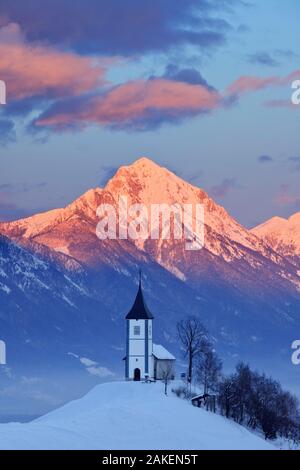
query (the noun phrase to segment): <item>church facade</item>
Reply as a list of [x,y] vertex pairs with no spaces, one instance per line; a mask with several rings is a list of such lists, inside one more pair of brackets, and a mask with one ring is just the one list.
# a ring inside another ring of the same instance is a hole
[[136,380],[136,381],[148,379],[153,380],[158,380],[163,379],[167,371],[173,370],[174,376],[175,357],[162,346],[153,343],[153,323],[154,317],[148,308],[145,302],[142,290],[141,277],[140,279],[138,291],[133,305],[126,317],[126,345],[125,368],[125,376],[127,380]]

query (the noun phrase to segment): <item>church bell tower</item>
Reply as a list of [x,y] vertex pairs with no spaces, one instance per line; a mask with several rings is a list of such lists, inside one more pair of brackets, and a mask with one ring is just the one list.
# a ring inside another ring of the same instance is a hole
[[142,290],[142,283],[141,272],[140,274],[139,285],[137,294],[133,305],[126,317],[126,346],[125,369],[125,376],[127,380],[135,380],[137,381],[148,377],[153,379],[153,354],[152,331],[152,322],[154,317],[148,308],[145,302]]

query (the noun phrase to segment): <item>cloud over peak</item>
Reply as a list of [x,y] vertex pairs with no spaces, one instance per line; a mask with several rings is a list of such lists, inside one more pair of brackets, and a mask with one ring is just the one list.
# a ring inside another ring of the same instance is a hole
[[114,87],[105,93],[92,96],[84,100],[69,100],[52,107],[37,119],[34,125],[51,127],[57,130],[84,126],[93,123],[120,129],[146,130],[150,128],[156,128],[165,121],[179,121],[184,118],[213,110],[219,105],[220,99],[218,92],[207,89],[204,85],[197,85],[160,78],[152,78],[147,80],[134,80]]

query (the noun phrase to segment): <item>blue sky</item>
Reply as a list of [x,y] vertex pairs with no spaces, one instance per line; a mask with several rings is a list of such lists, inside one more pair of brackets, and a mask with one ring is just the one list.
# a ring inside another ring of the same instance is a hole
[[[90,1],[90,10],[86,12],[86,3],[80,0],[44,1],[42,10],[36,6],[42,2],[33,0],[26,8],[20,0],[2,1],[0,8],[0,78],[6,80],[8,91],[8,105],[0,108],[1,145],[0,150],[0,220],[14,219],[40,211],[65,205],[90,187],[101,186],[119,165],[130,163],[144,154],[204,189],[242,223],[250,227],[275,215],[288,216],[300,209],[300,152],[299,139],[300,107],[290,106],[291,88],[290,74],[300,72],[300,43],[299,32],[300,4],[298,0],[232,1],[189,0],[176,3],[162,0],[138,2],[134,0]],[[246,87],[233,85],[243,76],[248,77]],[[83,70],[81,76],[76,81],[71,73]],[[61,15],[57,25],[51,20],[51,15]],[[255,77],[255,86],[249,89],[249,77]],[[172,102],[173,93],[180,95],[177,103]],[[269,79],[262,86],[260,79]]]

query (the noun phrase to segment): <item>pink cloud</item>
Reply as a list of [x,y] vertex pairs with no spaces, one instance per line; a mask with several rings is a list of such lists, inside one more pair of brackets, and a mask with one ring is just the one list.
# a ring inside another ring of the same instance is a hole
[[[243,76],[234,81],[233,83],[228,86],[225,92],[226,95],[241,95],[247,93],[259,91],[273,86],[290,86],[294,80],[300,79],[300,69],[292,72],[288,75],[284,77],[274,76],[269,77]],[[274,100],[266,103],[268,106],[281,107],[286,107],[283,100]]]
[[[218,92],[205,83],[195,83],[167,77],[133,80],[123,84],[108,88],[105,79],[107,68],[120,59],[108,59],[87,57],[53,48],[44,44],[28,43],[19,25],[12,23],[0,29],[0,77],[7,82],[8,101],[19,100],[36,97],[41,99],[48,98],[53,100],[34,123],[36,127],[46,127],[59,130],[84,127],[90,124],[95,124],[117,128],[133,128],[141,130],[157,127],[164,122],[177,122],[183,119],[225,107],[229,103],[235,102],[235,98],[247,93],[254,92],[273,86],[284,86],[300,75],[300,71],[296,71],[283,78],[274,76],[268,77],[242,76],[229,85],[223,94]],[[268,106],[276,106],[275,100]]]
[[245,93],[258,91],[267,88],[271,86],[278,85],[280,84],[280,78],[275,76],[264,78],[257,77],[253,76],[242,76],[235,81],[227,88],[226,93],[229,94],[240,95]]
[[74,53],[57,50],[46,46],[26,43],[18,26],[19,25],[12,24],[0,29],[0,73],[1,79],[5,80],[7,84],[8,99],[22,99],[37,96],[49,96],[78,95],[96,88],[99,84],[103,84],[106,65],[89,57],[82,57]]
[[297,70],[291,73],[286,77],[282,79],[282,84],[285,85],[290,85],[293,81],[298,80],[300,80],[300,69]]
[[296,106],[292,103],[291,99],[287,100],[281,99],[277,99],[279,100],[271,100],[267,101],[264,103],[266,107],[275,108],[283,108],[287,109],[298,110],[300,106]]
[[[121,128],[131,127],[142,130],[156,126],[165,121],[177,121],[226,106],[226,98],[234,96],[240,96],[247,93],[254,92],[273,86],[284,86],[297,72],[297,71],[283,78],[274,76],[265,78],[245,76],[236,79],[222,94],[204,85],[171,80],[166,78],[156,78],[148,80],[134,80],[114,87],[100,95],[95,95],[91,99],[68,102],[52,107],[37,119],[35,125],[41,127],[46,126],[58,130],[76,127],[80,128],[93,123],[100,125]],[[276,106],[275,101],[268,106]]]
[[162,120],[166,117],[170,120],[215,109],[220,105],[221,97],[217,92],[200,85],[196,85],[165,79],[158,78],[149,80],[135,80],[115,87],[103,95],[95,97],[83,104],[79,103],[77,107],[72,105],[69,110],[58,112],[54,109],[36,121],[37,126],[52,126],[57,128],[77,124],[97,123],[101,125],[111,125],[124,126],[139,122],[141,127],[147,125],[145,121]]
[[299,196],[296,196],[290,193],[289,189],[290,189],[288,185],[285,184],[281,185],[281,186],[279,194],[276,197],[276,201],[279,206],[290,206],[290,205],[294,206],[298,204],[299,204],[300,200]]

